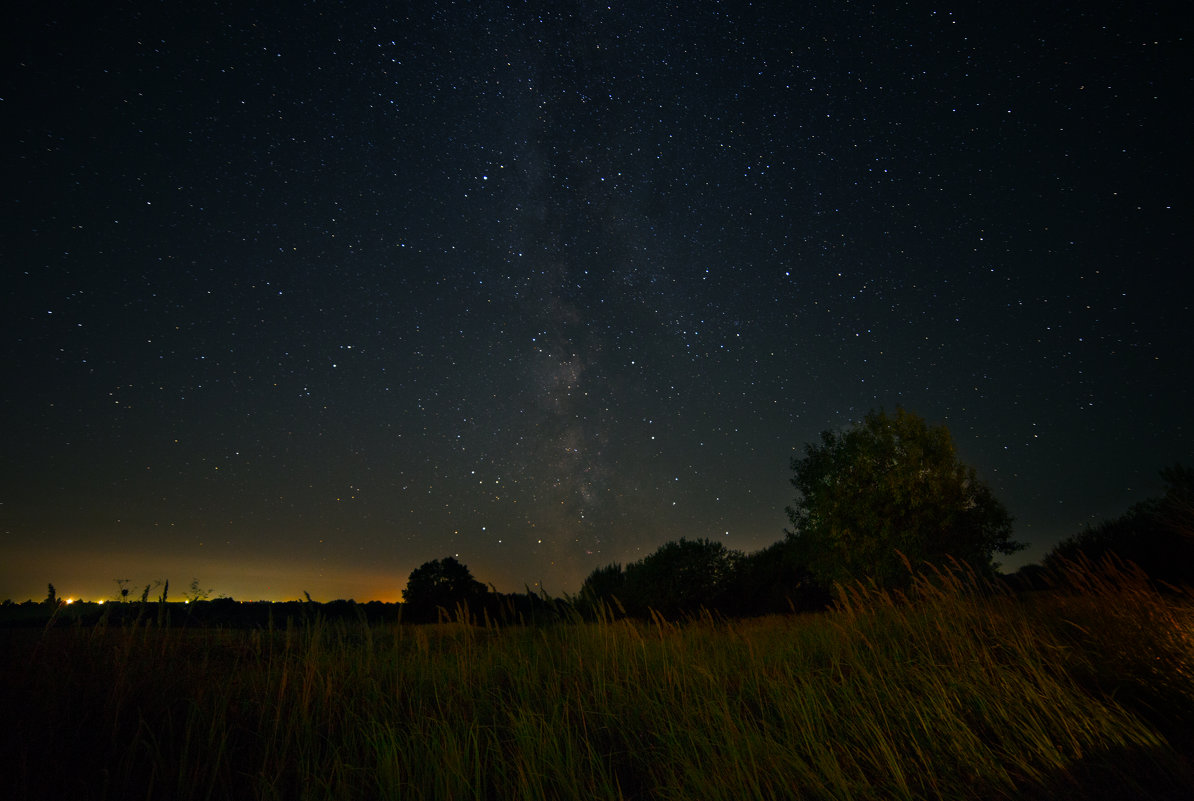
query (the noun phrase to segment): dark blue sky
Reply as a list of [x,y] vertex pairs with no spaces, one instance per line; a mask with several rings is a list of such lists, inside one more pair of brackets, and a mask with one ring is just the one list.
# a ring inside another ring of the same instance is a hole
[[1009,565],[1039,558],[1053,542],[1159,491],[1158,468],[1191,457],[1191,75],[1188,32],[1163,12],[1130,4],[969,8],[771,3],[345,3],[259,8],[253,2],[100,9],[35,6],[9,30],[3,75],[3,420],[0,597],[42,597],[50,580],[62,596],[111,597],[115,578],[201,583],[238,598],[396,598],[414,566],[451,553],[498,589],[573,592],[594,567],[641,558],[669,539],[705,536],[749,552],[781,538],[791,497],[789,459],[820,434],[897,404],[951,428],[960,450],[1017,518],[1016,536],[1033,547]]

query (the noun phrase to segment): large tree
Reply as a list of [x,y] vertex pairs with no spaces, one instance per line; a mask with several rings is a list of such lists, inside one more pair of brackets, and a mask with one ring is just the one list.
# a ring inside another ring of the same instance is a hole
[[993,553],[1010,554],[1026,546],[1011,539],[1011,517],[986,484],[978,479],[974,469],[960,462],[950,433],[945,426],[929,427],[923,418],[899,408],[894,415],[870,411],[862,422],[843,432],[823,431],[820,444],[807,444],[805,455],[791,461],[798,498],[787,510],[793,528],[786,533],[799,544],[802,558],[814,576],[826,585],[870,577],[886,586],[901,586],[909,577],[900,553],[914,565],[956,559],[984,572],[994,571]]
[[444,615],[453,616],[459,604],[468,606],[484,598],[488,592],[488,588],[472,576],[468,568],[453,557],[424,562],[410,574],[403,597],[409,619],[436,619],[442,609]]

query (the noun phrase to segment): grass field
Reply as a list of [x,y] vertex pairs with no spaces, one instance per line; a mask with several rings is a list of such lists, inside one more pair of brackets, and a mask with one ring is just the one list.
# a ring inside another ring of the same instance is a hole
[[316,621],[254,630],[76,626],[2,631],[4,735],[0,796],[10,799],[631,799],[913,799],[1194,798],[1194,611],[1185,596],[1159,594],[1132,571],[1073,569],[1055,591],[1018,598],[956,574],[928,574],[906,599],[856,586],[831,613],[734,621],[571,622],[542,627],[359,625]]

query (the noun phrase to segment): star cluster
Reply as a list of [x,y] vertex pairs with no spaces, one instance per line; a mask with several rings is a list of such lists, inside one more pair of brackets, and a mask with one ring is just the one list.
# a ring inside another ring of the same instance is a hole
[[1027,10],[728,3],[308,3],[294,8],[222,3],[100,9],[29,8],[5,54],[4,112],[4,439],[0,595],[36,596],[47,579],[86,595],[110,594],[113,571],[195,576],[236,597],[395,597],[418,563],[452,553],[500,588],[573,592],[592,568],[642,557],[669,539],[706,536],[751,551],[782,537],[789,459],[822,431],[899,404],[951,428],[961,451],[1014,513],[1030,560],[1083,524],[1116,514],[1157,488],[1156,469],[1191,452],[1189,149],[1191,71],[1180,26],[1156,9]]

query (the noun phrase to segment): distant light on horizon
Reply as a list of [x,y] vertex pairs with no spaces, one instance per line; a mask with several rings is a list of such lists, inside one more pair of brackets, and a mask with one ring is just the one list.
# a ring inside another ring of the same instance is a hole
[[[1188,264],[1187,139],[1172,122],[1188,88],[1180,69],[1188,47],[1177,25],[1152,37],[1157,12],[1125,3],[1099,20],[1112,35],[1072,37],[1066,20],[1001,17],[955,37],[932,14],[916,22],[898,7],[831,4],[815,13],[759,14],[738,3],[710,12],[699,4],[620,4],[607,14],[543,17],[518,5],[497,18],[468,2],[402,20],[359,2],[336,10],[337,25],[239,3],[221,21],[221,47],[195,47],[187,3],[142,17],[73,15],[63,4],[41,3],[4,91],[7,213],[0,220],[6,262],[3,419],[0,599],[46,601],[48,582],[90,598],[182,600],[192,579],[214,600],[397,600],[412,569],[453,553],[481,582],[509,592],[575,593],[595,568],[639,559],[678,538],[717,539],[750,554],[786,537],[792,456],[870,410],[901,406],[951,430],[962,460],[990,484],[1030,548],[1002,561],[1009,570],[1042,558],[1057,542],[1160,492],[1159,468],[1194,455],[1189,292],[1174,291]],[[1082,80],[1016,81],[1012,111],[1005,76],[1039,74],[1042,64]],[[233,114],[223,74],[251,76]],[[1115,68],[1115,86],[1076,74]],[[259,31],[280,54],[262,58]]]

